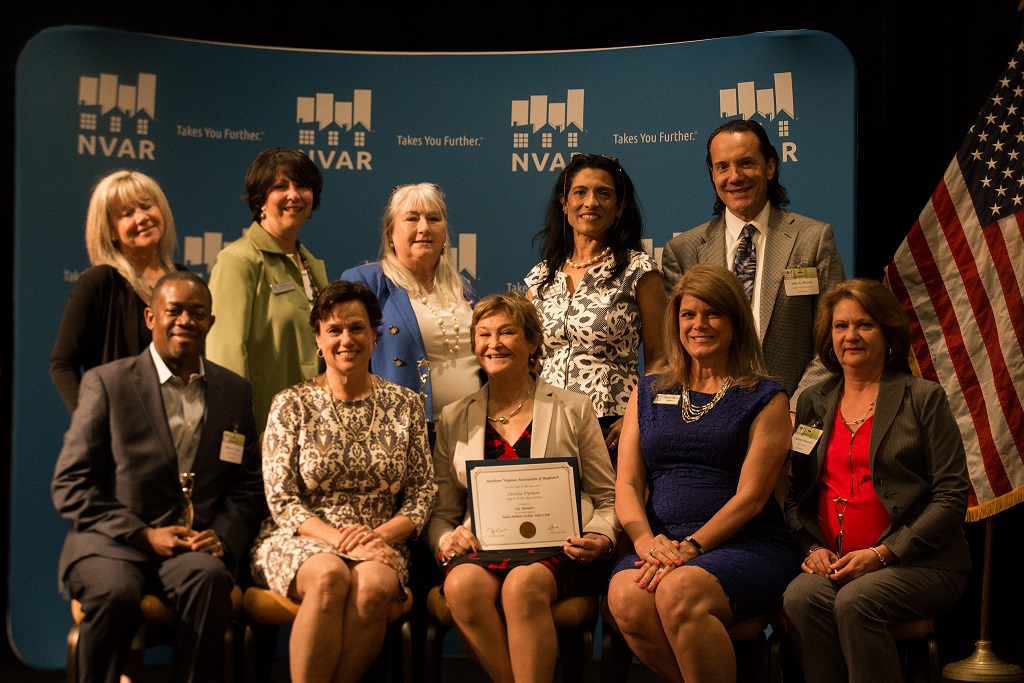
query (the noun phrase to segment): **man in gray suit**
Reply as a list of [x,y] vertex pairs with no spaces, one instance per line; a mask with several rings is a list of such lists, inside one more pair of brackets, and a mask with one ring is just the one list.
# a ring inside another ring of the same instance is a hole
[[79,667],[84,681],[118,682],[141,618],[140,601],[145,593],[155,593],[175,607],[179,616],[171,681],[204,681],[210,679],[232,617],[231,595],[236,561],[244,557],[266,510],[249,384],[244,378],[201,358],[207,332],[214,322],[209,289],[200,277],[190,272],[171,272],[157,283],[145,318],[154,342],[140,355],[99,366],[83,375],[78,403],[57,462],[51,488],[54,506],[72,524],[60,557],[59,574],[71,597],[81,602],[85,617],[80,626]]
[[738,274],[751,300],[768,371],[787,388],[793,413],[799,392],[829,375],[816,357],[813,342],[813,328],[819,295],[846,278],[830,225],[789,211],[786,191],[779,181],[779,156],[760,123],[747,120],[733,120],[717,128],[709,137],[706,161],[716,195],[712,220],[672,238],[665,245],[661,264],[668,293],[685,270],[698,263],[724,264]]

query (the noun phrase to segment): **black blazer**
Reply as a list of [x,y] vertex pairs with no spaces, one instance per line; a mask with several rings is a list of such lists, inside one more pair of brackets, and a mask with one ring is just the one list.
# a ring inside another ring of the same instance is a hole
[[[966,513],[969,485],[963,441],[943,390],[938,384],[906,374],[886,372],[882,376],[869,442],[869,465],[876,494],[889,512],[890,523],[875,544],[884,544],[906,565],[965,571],[971,570],[969,550],[963,530]],[[790,488],[785,507],[787,522],[802,554],[814,545],[826,545],[817,521],[818,486],[843,385],[842,375],[836,375],[804,392],[798,401],[797,424],[815,425],[825,430],[811,454],[791,453]]]
[[[177,457],[165,414],[155,365],[148,347],[139,355],[95,367],[83,375],[78,403],[55,468],[50,492],[57,511],[72,523],[60,557],[59,572],[62,582],[69,566],[79,558],[96,555],[139,562],[156,559],[128,544],[128,537],[143,528],[176,524],[182,509]],[[262,484],[260,451],[255,430],[249,383],[243,377],[205,360],[206,412],[194,465],[196,476],[192,498],[195,510],[194,528],[199,531],[212,527],[225,544],[225,562],[231,567],[246,554],[262,519],[268,515]],[[224,431],[234,429],[246,436],[241,465],[219,459]]]

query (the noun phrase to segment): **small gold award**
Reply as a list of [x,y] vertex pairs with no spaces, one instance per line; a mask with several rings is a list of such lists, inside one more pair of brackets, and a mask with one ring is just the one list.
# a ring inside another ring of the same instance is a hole
[[181,486],[183,510],[179,520],[180,524],[186,527],[187,531],[191,532],[194,518],[194,509],[192,501],[192,495],[193,491],[195,474],[192,472],[186,472],[181,474]]
[[523,522],[520,526],[520,533],[522,537],[527,539],[532,538],[536,535],[536,527],[533,523],[526,521],[528,522]]

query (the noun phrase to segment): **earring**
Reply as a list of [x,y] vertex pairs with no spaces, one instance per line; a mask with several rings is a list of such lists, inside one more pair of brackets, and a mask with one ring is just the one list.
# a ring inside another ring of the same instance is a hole
[[261,210],[259,220],[261,222],[265,220],[266,219],[266,215],[264,210]]
[[893,361],[894,355],[893,350],[891,346],[889,346],[887,351],[888,361],[889,362]]
[[835,347],[830,347],[829,351],[829,355],[831,359],[837,362],[838,362],[838,359],[835,353],[834,348]]
[[320,358],[324,358],[323,350],[318,347],[316,352],[318,357]]

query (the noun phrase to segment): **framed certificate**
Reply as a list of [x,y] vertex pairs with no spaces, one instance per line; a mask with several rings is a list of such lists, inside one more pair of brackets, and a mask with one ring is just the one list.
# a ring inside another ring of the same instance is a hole
[[484,550],[526,549],[559,546],[570,537],[581,535],[581,510],[578,461],[574,458],[526,458],[522,459],[467,461],[467,497],[469,502],[472,530]]

